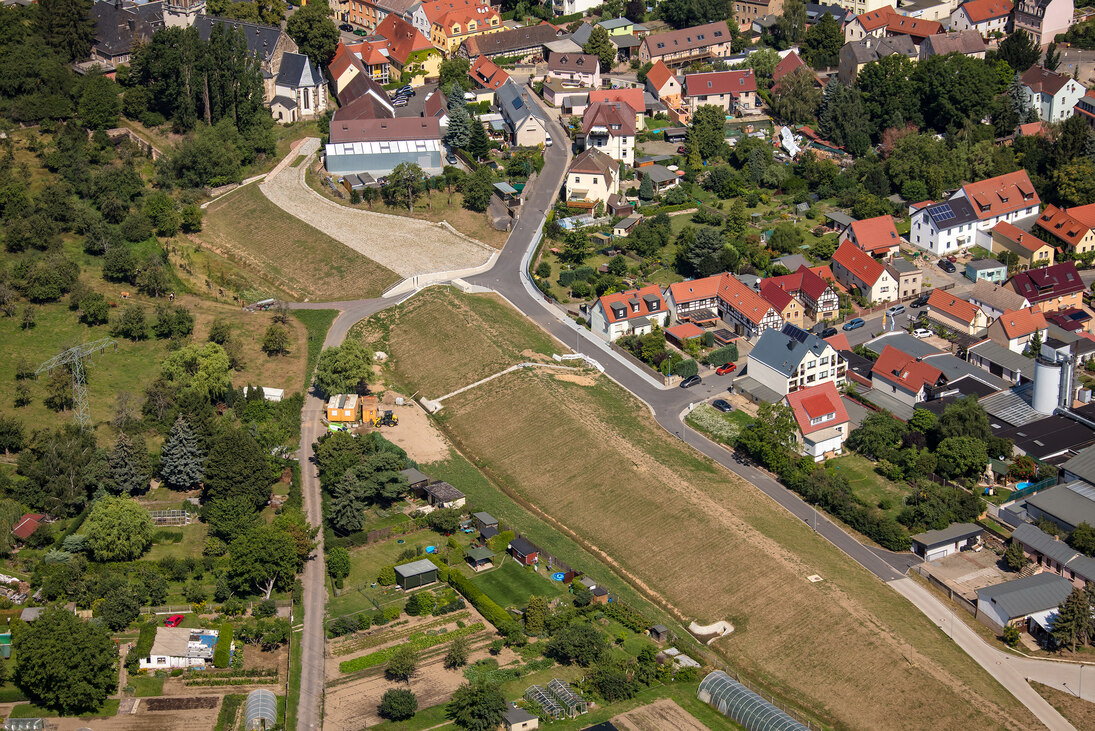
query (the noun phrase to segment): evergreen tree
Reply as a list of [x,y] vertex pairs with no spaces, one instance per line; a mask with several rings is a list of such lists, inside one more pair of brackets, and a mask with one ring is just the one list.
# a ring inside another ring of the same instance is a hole
[[180,414],[177,418],[161,451],[161,476],[168,486],[180,489],[189,489],[201,482],[203,475],[203,464],[205,456],[187,420]]
[[598,57],[600,69],[602,73],[610,71],[616,59],[617,53],[615,46],[611,42],[608,32],[604,27],[599,25],[594,27],[589,39],[582,48],[584,53],[594,55]]
[[327,3],[313,2],[297,9],[286,23],[286,33],[296,42],[299,52],[308,56],[312,62],[322,69],[330,62],[336,52],[340,37],[339,31],[331,17],[331,8]]
[[115,445],[108,458],[108,462],[115,493],[133,495],[148,490],[151,474],[150,460],[143,436],[139,434],[132,438],[122,431],[118,436]]
[[468,152],[474,156],[477,161],[489,153],[490,147],[490,142],[483,126],[480,122],[476,121],[471,126],[470,138],[468,144]]
[[1053,626],[1052,635],[1058,644],[1070,646],[1073,652],[1079,644],[1086,644],[1091,637],[1092,623],[1092,607],[1089,594],[1081,589],[1075,588],[1059,607],[1058,614]]
[[263,450],[248,431],[227,426],[215,440],[204,465],[204,499],[209,500],[233,497],[244,497],[257,507],[265,505],[268,500],[273,479]]
[[1041,52],[1037,43],[1026,31],[1019,29],[1010,34],[1000,44],[996,53],[997,58],[1004,61],[1017,73],[1022,74],[1038,62]]
[[548,613],[547,601],[544,597],[532,595],[529,599],[524,618],[525,626],[526,631],[531,635],[538,635],[543,632]]
[[454,83],[449,86],[446,92],[448,100],[448,110],[449,122],[444,140],[445,144],[451,149],[464,149],[468,146],[471,136],[471,127],[472,123],[467,108],[462,87]]
[[39,34],[50,45],[71,61],[83,61],[89,56],[95,32],[95,24],[91,18],[92,0],[39,0],[36,18]]
[[1061,59],[1061,54],[1055,45],[1050,45],[1046,51],[1042,66],[1047,70],[1055,73],[1059,67]]
[[649,175],[643,175],[638,192],[639,198],[646,201],[652,200],[654,196],[654,190],[653,183]]
[[1013,571],[1020,571],[1030,562],[1024,551],[1022,545],[1016,541],[1012,541],[1005,550],[1004,557],[1005,562]]

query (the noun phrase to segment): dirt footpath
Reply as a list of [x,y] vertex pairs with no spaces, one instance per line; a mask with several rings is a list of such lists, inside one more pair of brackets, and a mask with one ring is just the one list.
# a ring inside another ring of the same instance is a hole
[[659,699],[653,703],[640,707],[611,719],[612,723],[623,731],[707,731],[707,727],[670,699]]

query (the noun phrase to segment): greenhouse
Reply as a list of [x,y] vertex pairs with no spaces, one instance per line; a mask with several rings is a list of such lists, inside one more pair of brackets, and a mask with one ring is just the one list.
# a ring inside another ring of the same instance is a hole
[[245,704],[245,731],[251,731],[255,729],[271,729],[277,724],[277,699],[273,692],[267,689],[257,689],[248,694]]
[[698,691],[698,699],[707,703],[742,726],[749,731],[804,731],[808,728],[778,708],[722,671],[716,670],[707,675],[700,684]]
[[587,712],[587,704],[585,700],[571,689],[568,684],[556,678],[550,681],[547,686],[547,690],[551,692],[560,704],[562,704],[566,709],[568,716],[572,717],[579,714],[583,714]]
[[557,702],[553,696],[548,693],[541,687],[537,685],[532,685],[525,692],[525,699],[531,702],[538,704],[543,711],[553,719],[561,719],[565,714],[565,709]]

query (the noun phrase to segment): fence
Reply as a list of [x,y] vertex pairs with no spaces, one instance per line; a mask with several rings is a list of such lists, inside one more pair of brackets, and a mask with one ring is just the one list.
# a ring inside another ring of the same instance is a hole
[[[583,574],[575,570],[562,560],[545,551],[529,538],[523,534],[515,531],[515,538],[525,538],[538,547],[539,551],[538,556],[542,565],[546,565],[550,573],[563,573],[565,576],[564,583],[568,583],[575,578]],[[502,526],[506,529],[510,526]]]
[[1057,484],[1057,476],[1053,476],[1012,492],[1010,498],[1012,501],[1024,498],[1054,486]]
[[182,510],[154,510],[149,512],[153,521],[156,526],[182,526],[189,525],[191,521],[191,515],[188,511]]
[[957,593],[950,587],[930,573],[922,564],[910,567],[928,580],[930,584],[946,594],[948,598],[962,608],[972,616],[977,617],[977,609],[974,604]]

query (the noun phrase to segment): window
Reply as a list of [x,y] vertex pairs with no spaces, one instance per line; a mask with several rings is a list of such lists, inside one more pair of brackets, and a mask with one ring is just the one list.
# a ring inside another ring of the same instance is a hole
[[808,362],[806,367],[809,369],[813,369],[816,365],[816,361],[811,361],[809,362]]

